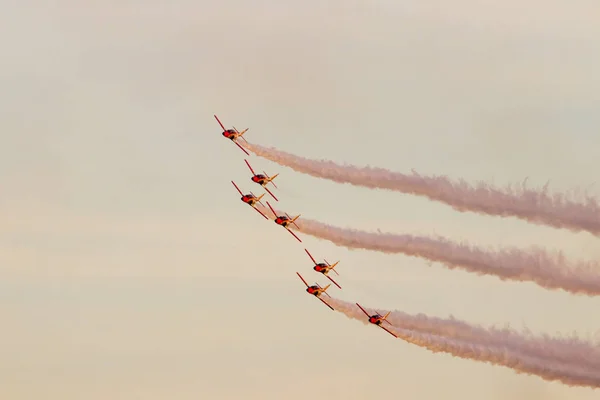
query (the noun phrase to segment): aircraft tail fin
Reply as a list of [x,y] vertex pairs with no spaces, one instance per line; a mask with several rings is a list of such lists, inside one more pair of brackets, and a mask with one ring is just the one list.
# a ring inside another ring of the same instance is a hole
[[272,185],[276,188],[278,188],[276,184],[272,181],[280,174],[278,173],[276,174],[271,177],[264,171],[263,172],[264,174]]
[[383,316],[382,320],[386,322],[391,325],[392,325],[387,319],[388,317],[391,313],[391,311],[389,311]]

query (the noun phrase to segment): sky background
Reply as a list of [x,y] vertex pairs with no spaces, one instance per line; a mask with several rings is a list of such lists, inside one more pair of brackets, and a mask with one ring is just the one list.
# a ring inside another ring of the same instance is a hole
[[[142,399],[301,399],[314,394],[331,399],[364,399],[375,394],[414,400],[441,398],[448,400],[592,400],[597,392],[551,383],[504,368],[432,353],[330,311],[305,293],[296,271],[310,281],[328,282],[312,270],[304,246],[318,259],[339,260],[341,291],[331,288],[331,295],[366,306],[461,319],[477,324],[529,328],[532,332],[600,339],[599,300],[456,271],[415,258],[349,250],[304,235],[302,244],[243,205],[230,182],[233,178],[242,190],[260,193],[244,163],[244,153],[222,137],[214,113],[228,126],[249,127],[248,140],[308,157],[454,177],[506,185],[524,180],[559,191],[585,190],[599,197],[600,143],[600,4],[596,0],[414,1],[353,0],[255,1],[28,0],[0,5],[0,189],[0,399]],[[525,223],[519,220],[455,212],[447,206],[400,193],[376,191],[317,180],[253,156],[248,159],[257,170],[278,173],[278,208],[335,225],[400,233],[437,234],[482,245],[544,246],[575,258],[599,259],[600,238]]]

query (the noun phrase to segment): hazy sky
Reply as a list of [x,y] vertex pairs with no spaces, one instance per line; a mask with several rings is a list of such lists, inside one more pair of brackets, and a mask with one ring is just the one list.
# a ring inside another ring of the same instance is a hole
[[[529,183],[559,190],[586,189],[599,197],[600,145],[600,4],[597,0],[315,1],[114,1],[5,1],[0,7],[0,189],[0,399],[135,399],[301,399],[312,393],[331,399],[363,399],[373,395],[415,400],[596,399],[598,392],[550,383],[508,369],[431,353],[328,310],[304,292],[296,270],[310,281],[326,282],[312,270],[304,246],[316,257],[338,261],[342,291],[331,289],[333,295],[369,306],[462,319],[474,323],[527,327],[535,332],[598,338],[600,300],[543,290],[531,283],[511,283],[457,271],[409,257],[348,250],[303,235],[303,245],[241,203],[230,181],[234,179],[244,191],[255,191],[241,151],[222,137],[213,114],[239,129],[249,127],[248,139],[314,158],[329,158],[339,162],[489,181],[503,185],[529,178]],[[600,257],[600,239],[509,219],[457,213],[446,206],[412,196],[341,185],[301,175],[258,158],[249,157],[256,169],[278,173],[279,209],[342,226],[401,233],[438,234],[483,245],[542,245],[585,260]]]

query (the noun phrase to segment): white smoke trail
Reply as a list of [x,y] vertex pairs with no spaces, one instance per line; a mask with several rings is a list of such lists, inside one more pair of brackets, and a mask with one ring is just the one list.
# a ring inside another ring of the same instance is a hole
[[585,195],[582,200],[577,201],[561,193],[547,194],[547,185],[540,190],[526,188],[525,182],[501,190],[483,182],[472,185],[463,180],[454,181],[445,176],[422,176],[414,171],[409,175],[378,168],[341,165],[325,160],[312,160],[275,149],[248,143],[245,147],[259,156],[300,172],[316,177],[363,187],[385,189],[427,197],[431,200],[442,202],[461,212],[469,211],[505,217],[510,216],[520,218],[533,223],[568,229],[576,232],[587,231],[600,237],[600,199]]
[[[510,329],[485,328],[472,325],[454,318],[446,319],[431,317],[422,314],[412,315],[399,311],[392,311],[388,319],[394,326],[417,332],[437,335],[452,339],[462,340],[480,345],[493,346],[504,346],[515,352],[532,357],[553,361],[582,365],[600,372],[600,347],[596,344],[586,342],[576,337],[564,338],[556,338],[545,335],[537,338],[530,333],[519,333]],[[351,310],[357,306],[335,299],[331,299],[330,304],[335,308]],[[385,314],[381,311],[364,307],[366,311],[372,314],[378,313]]]
[[[538,376],[547,381],[559,381],[570,386],[583,386],[595,388],[600,388],[600,369],[580,362],[566,362],[559,359],[552,360],[547,354],[541,357],[530,354],[524,354],[520,348],[511,348],[511,342],[493,344],[485,343],[487,339],[482,337],[477,340],[466,338],[459,339],[446,336],[443,328],[433,329],[430,333],[424,329],[420,332],[405,326],[387,327],[401,339],[434,352],[444,352],[462,358],[485,362],[510,368],[519,373],[524,373]],[[331,298],[327,298],[328,303],[335,309],[350,318],[369,324],[367,318],[355,305]]]
[[[508,248],[497,250],[480,248],[466,243],[457,243],[441,237],[429,237],[368,232],[331,226],[320,222],[300,217],[296,222],[303,233],[352,249],[363,249],[389,253],[400,253],[439,262],[451,269],[460,269],[482,275],[494,275],[502,280],[523,281],[530,281],[548,289],[561,289],[568,292],[593,296],[600,295],[600,262],[584,261],[571,262],[560,252],[550,253],[540,248],[533,248],[526,250],[515,248]],[[268,216],[274,218],[270,210],[260,208]],[[290,229],[297,229],[292,224]],[[276,210],[279,215],[284,213]]]

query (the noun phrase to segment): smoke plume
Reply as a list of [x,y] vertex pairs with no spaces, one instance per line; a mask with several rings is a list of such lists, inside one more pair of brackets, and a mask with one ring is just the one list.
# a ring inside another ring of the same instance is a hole
[[496,188],[485,182],[480,182],[474,185],[462,180],[452,180],[445,176],[423,176],[413,170],[411,174],[404,174],[379,168],[339,165],[331,161],[323,160],[312,160],[275,149],[248,143],[245,147],[259,156],[300,172],[316,177],[363,187],[386,189],[426,197],[431,200],[442,202],[461,212],[468,211],[505,217],[510,216],[520,218],[533,223],[568,229],[576,232],[586,231],[600,237],[600,200],[584,194],[580,202],[572,197],[562,193],[548,193],[546,184],[541,190],[526,188],[526,181],[503,189]]
[[[545,338],[517,338],[515,334],[507,336],[499,335],[492,330],[487,331],[481,328],[470,329],[467,324],[461,323],[461,329],[453,329],[454,322],[447,323],[438,319],[429,319],[423,324],[423,317],[417,318],[396,312],[393,318],[388,318],[394,326],[388,328],[404,341],[427,349],[433,352],[443,352],[462,358],[485,362],[510,368],[517,372],[535,375],[549,381],[559,381],[570,386],[584,386],[596,388],[600,387],[600,370],[597,357],[598,349],[588,345],[591,356],[581,359],[577,359],[586,345],[581,342],[572,347],[572,354],[569,354],[569,345],[558,341],[554,342]],[[327,298],[327,302],[335,309],[350,318],[369,324],[367,318],[356,305],[332,298]],[[366,308],[367,312],[374,311]]]
[[[600,263],[592,261],[570,261],[560,252],[549,252],[541,248],[520,249],[516,248],[486,249],[463,242],[457,243],[442,237],[431,237],[368,232],[333,226],[301,217],[296,221],[300,232],[352,249],[363,249],[393,254],[400,253],[439,262],[451,269],[461,269],[475,274],[495,276],[506,281],[529,281],[547,289],[560,289],[575,294],[594,296],[600,295]],[[258,206],[268,217],[273,218],[273,214],[270,210]],[[275,210],[278,215],[284,215],[282,211]],[[291,229],[298,230],[294,225],[290,225]]]
[[[458,320],[452,317],[448,319],[429,317],[423,314],[412,315],[399,311],[392,311],[387,320],[395,326],[417,332],[441,336],[451,339],[456,339],[487,346],[504,346],[521,354],[554,362],[569,363],[582,365],[600,372],[600,347],[596,344],[586,342],[576,337],[558,338],[545,335],[537,337],[528,332],[520,333],[509,328],[500,329],[496,328],[486,328]],[[330,304],[335,308],[352,310],[356,306],[331,298]],[[378,313],[382,315],[386,313],[380,310],[365,308],[366,311],[372,314]]]

